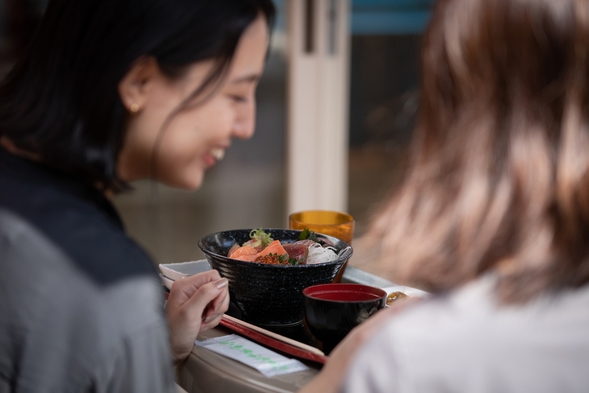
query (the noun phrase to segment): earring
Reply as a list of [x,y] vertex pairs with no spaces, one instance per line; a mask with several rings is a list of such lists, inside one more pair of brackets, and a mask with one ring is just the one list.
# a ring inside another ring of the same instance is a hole
[[134,114],[138,112],[139,110],[139,105],[136,103],[134,103],[129,106],[129,111]]

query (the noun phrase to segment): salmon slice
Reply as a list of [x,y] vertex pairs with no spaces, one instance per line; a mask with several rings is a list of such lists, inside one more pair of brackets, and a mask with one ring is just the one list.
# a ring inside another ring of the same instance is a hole
[[228,257],[241,260],[248,261],[253,261],[256,257],[258,253],[258,252],[254,247],[248,246],[243,246],[236,249],[229,253]]
[[243,255],[235,259],[243,261],[252,262],[253,262],[257,259],[257,255]]
[[227,254],[228,257],[230,257],[235,251],[241,247],[238,243],[234,243],[230,249],[229,250]]
[[266,255],[271,254],[281,255],[288,254],[281,244],[279,240],[274,240],[273,242],[269,244],[266,248],[257,255],[258,257]]

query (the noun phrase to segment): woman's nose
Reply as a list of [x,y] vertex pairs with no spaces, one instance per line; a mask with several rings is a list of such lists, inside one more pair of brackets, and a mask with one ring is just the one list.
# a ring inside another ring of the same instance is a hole
[[255,127],[255,106],[256,105],[252,104],[247,106],[250,107],[242,113],[237,118],[234,123],[233,128],[233,135],[237,138],[244,139],[248,139],[252,137],[254,133]]

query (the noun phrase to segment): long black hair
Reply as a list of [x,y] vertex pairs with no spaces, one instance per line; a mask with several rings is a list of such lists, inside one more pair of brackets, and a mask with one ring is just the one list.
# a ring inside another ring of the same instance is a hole
[[26,53],[16,64],[0,86],[0,137],[5,136],[19,149],[38,155],[44,163],[79,176],[89,182],[115,192],[126,188],[127,184],[116,175],[116,163],[124,138],[125,122],[127,113],[118,94],[118,84],[136,60],[143,56],[150,56],[156,59],[161,70],[170,77],[180,77],[189,64],[206,59],[216,59],[217,67],[205,82],[208,86],[222,78],[231,62],[240,36],[259,14],[263,14],[271,27],[276,10],[271,0],[52,0]]

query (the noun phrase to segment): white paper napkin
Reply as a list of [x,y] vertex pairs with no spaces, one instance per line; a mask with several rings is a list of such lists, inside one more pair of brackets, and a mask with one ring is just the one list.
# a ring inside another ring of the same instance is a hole
[[298,360],[289,358],[279,354],[238,335],[233,334],[200,341],[196,340],[195,345],[203,347],[220,354],[233,359],[257,370],[267,377],[271,377],[281,375],[307,370],[309,368]]

